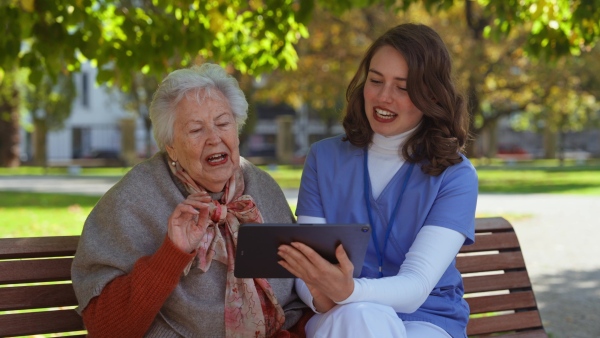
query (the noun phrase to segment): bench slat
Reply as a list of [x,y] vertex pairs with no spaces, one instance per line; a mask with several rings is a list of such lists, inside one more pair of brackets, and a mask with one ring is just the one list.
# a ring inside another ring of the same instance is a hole
[[462,253],[473,252],[486,251],[497,250],[518,249],[520,246],[516,234],[513,232],[507,232],[503,233],[497,233],[482,235],[476,235],[475,239],[475,243],[471,245],[466,245],[462,247],[460,251]]
[[488,271],[504,270],[525,268],[525,263],[521,252],[505,252],[496,254],[456,257],[456,266],[461,273],[485,272]]
[[10,314],[0,315],[0,337],[31,335],[49,333],[69,332],[76,331],[85,330],[82,318],[72,309],[63,310],[40,312]]
[[544,330],[540,329],[541,330],[537,330],[523,331],[514,333],[504,334],[500,336],[496,335],[479,335],[476,337],[481,338],[491,338],[489,337],[500,338],[549,338]]
[[500,332],[514,331],[524,329],[531,329],[542,328],[539,312],[537,311],[528,311],[524,312],[521,312],[509,314],[486,317],[471,318],[467,330],[467,335],[473,335],[486,334]]
[[32,309],[71,306],[78,305],[72,284],[55,284],[53,285],[44,285],[13,287],[6,287],[0,288],[0,311]]
[[54,259],[26,260],[4,261],[0,261],[0,284],[26,283],[35,282],[60,281],[67,281],[71,279],[71,264],[74,258],[58,258]]
[[526,288],[530,288],[531,284],[529,277],[526,271],[513,271],[502,274],[498,274],[481,276],[463,276],[463,279],[465,294],[480,292]]
[[487,218],[476,218],[475,223],[476,223],[475,228],[476,233],[486,232],[509,231],[514,232],[512,225],[505,219],[501,217],[491,217]]
[[0,238],[0,259],[27,258],[44,257],[73,256],[76,250],[79,236],[52,236],[50,237],[13,238]]
[[532,291],[527,291],[525,292],[519,292],[507,294],[476,297],[466,298],[466,301],[469,303],[471,314],[494,312],[532,308],[536,308],[536,302]]

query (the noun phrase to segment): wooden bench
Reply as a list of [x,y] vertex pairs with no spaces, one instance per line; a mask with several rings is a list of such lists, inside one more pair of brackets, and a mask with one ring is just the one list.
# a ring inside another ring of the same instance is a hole
[[476,237],[474,244],[462,247],[457,258],[457,267],[462,274],[465,288],[465,297],[470,306],[471,316],[467,329],[467,335],[477,337],[487,337],[493,334],[504,333],[503,337],[538,338],[547,338],[539,312],[517,236],[511,224],[503,218],[476,218]]
[[[75,332],[76,337],[85,337],[85,331],[81,318],[74,310],[77,303],[70,281],[70,266],[77,246],[78,236],[64,236],[62,237],[10,238],[0,239],[0,337],[22,336],[49,333]],[[464,246],[457,258],[457,266],[463,274],[467,301],[471,308],[472,317],[467,329],[469,335],[475,337],[486,337],[493,334],[504,333],[503,337],[547,338],[539,313],[517,237],[510,223],[502,218],[478,218],[476,224],[476,244],[469,246]]]
[[82,319],[74,310],[77,302],[71,283],[71,265],[78,241],[79,236],[58,236],[56,237],[8,238],[0,239],[0,337],[24,336],[48,333],[79,332],[79,337],[85,337],[85,331]]

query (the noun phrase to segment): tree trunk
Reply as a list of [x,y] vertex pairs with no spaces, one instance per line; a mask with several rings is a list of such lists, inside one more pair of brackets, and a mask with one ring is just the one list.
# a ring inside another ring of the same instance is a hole
[[475,127],[475,116],[480,115],[479,97],[478,94],[475,76],[472,72],[469,78],[469,83],[467,91],[467,95],[469,116],[469,132],[472,139],[467,144],[465,149],[465,153],[467,157],[472,158],[479,157],[482,155],[477,152],[476,141],[479,136],[479,131]]
[[488,124],[484,127],[480,134],[483,142],[481,152],[487,158],[492,158],[496,157],[497,153],[498,145],[498,139],[497,120],[490,120]]
[[556,132],[552,131],[547,125],[544,129],[544,135],[543,133],[544,139],[544,158],[551,159],[553,159],[557,157],[557,136]]
[[34,123],[33,142],[33,165],[37,166],[46,167],[47,165],[47,149],[46,145],[47,133],[47,125],[45,120],[41,119],[35,118],[33,122]]
[[[479,135],[480,131],[475,128],[475,116],[482,116],[480,104],[478,84],[482,84],[482,74],[475,68],[469,72],[467,94],[469,117],[469,131],[473,140],[467,143],[465,151],[467,157],[479,157],[483,154],[478,154],[475,142]],[[475,59],[484,60],[484,43],[483,32],[487,24],[486,18],[478,17],[474,8],[475,4],[470,1],[465,1],[465,18],[474,42],[471,53],[475,54]]]
[[0,98],[0,167],[18,167],[20,164],[20,155],[19,146],[20,142],[19,125],[18,100],[18,93],[16,89],[10,87],[8,97]]
[[148,158],[152,157],[153,153],[152,148],[153,148],[152,137],[152,126],[150,118],[146,115],[147,116],[143,116],[144,125],[145,129],[145,157]]

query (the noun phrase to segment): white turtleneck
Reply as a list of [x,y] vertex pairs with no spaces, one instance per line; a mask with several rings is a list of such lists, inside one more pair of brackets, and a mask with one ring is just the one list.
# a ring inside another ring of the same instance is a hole
[[373,139],[368,151],[368,167],[372,193],[373,197],[377,199],[382,191],[400,168],[405,161],[401,153],[401,147],[414,129],[398,135],[388,137],[378,134],[373,134]]
[[[457,231],[434,225],[425,225],[418,233],[397,275],[376,279],[354,278],[354,291],[347,299],[337,304],[343,304],[362,301],[378,303],[391,306],[396,312],[411,313],[417,310],[421,306],[455,257],[465,240],[465,236]],[[388,137],[378,134],[374,134],[372,143],[368,151],[368,166],[373,198],[377,199],[381,193],[405,161],[402,156],[401,147],[416,128],[401,134]],[[312,296],[305,283],[300,279],[296,279],[296,289],[301,299],[315,311],[312,300]],[[298,223],[327,223],[325,218],[302,215],[298,215]]]

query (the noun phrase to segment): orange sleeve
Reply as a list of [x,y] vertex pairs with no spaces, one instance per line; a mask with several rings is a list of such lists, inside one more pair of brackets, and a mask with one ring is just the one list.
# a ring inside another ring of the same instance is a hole
[[177,285],[184,269],[190,261],[195,256],[195,252],[188,254],[180,251],[167,236],[162,245],[153,255],[140,258],[135,264],[132,271],[128,274],[116,278],[106,285],[99,296],[93,298],[83,311],[82,315],[89,337],[142,337],[148,330],[163,304]]

